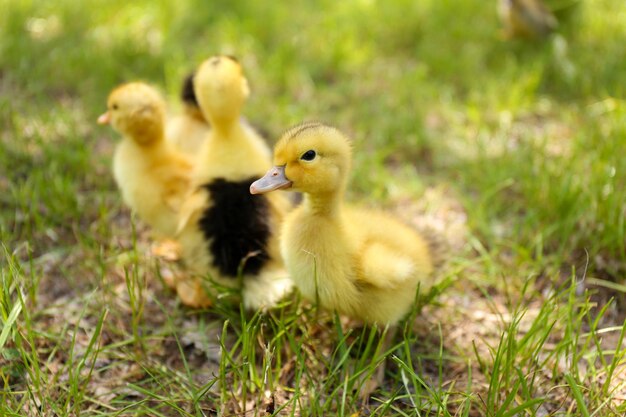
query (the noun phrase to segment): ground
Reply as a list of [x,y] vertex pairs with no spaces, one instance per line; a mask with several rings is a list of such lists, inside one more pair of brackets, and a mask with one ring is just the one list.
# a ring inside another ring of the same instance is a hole
[[[0,280],[1,415],[202,416],[216,415],[387,416],[622,416],[626,411],[626,367],[624,362],[626,187],[626,59],[626,10],[620,0],[546,0],[560,21],[556,35],[536,40],[504,39],[493,1],[293,1],[287,4],[245,1],[183,2],[145,1],[32,2],[24,0],[0,0]],[[250,313],[224,301],[203,312],[183,307],[161,278],[178,265],[152,256],[150,231],[123,206],[109,169],[117,135],[95,124],[110,90],[120,82],[141,79],[161,87],[174,113],[179,110],[178,90],[184,76],[205,58],[218,52],[239,56],[253,91],[244,114],[267,131],[271,143],[288,127],[304,120],[322,120],[338,127],[354,139],[355,161],[348,199],[357,204],[384,208],[441,238],[444,263],[438,272],[439,285],[400,326],[389,351],[380,351],[382,337],[377,331],[317,309],[294,295],[268,313]],[[386,363],[385,381],[367,402],[357,397],[359,387],[382,361]]]

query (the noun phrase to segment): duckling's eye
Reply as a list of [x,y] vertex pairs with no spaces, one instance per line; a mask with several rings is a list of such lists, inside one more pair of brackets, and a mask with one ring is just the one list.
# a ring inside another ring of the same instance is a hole
[[300,159],[306,161],[312,161],[316,156],[316,152],[313,150],[309,150],[302,154],[302,155]]
[[113,104],[112,107],[113,110],[117,110],[118,109],[118,105],[117,104]]

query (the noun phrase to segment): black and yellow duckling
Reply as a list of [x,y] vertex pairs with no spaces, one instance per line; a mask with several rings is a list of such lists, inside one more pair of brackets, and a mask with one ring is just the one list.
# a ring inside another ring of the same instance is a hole
[[211,125],[211,130],[202,145],[194,174],[194,191],[186,201],[181,213],[178,237],[182,248],[182,259],[190,271],[190,276],[179,279],[176,283],[177,292],[184,303],[193,306],[208,306],[211,298],[204,290],[211,290],[210,281],[232,287],[239,286],[238,275],[242,277],[242,301],[247,308],[270,307],[292,288],[280,256],[278,237],[279,226],[290,204],[283,196],[276,195],[258,199],[249,194],[249,184],[271,167],[269,149],[264,140],[242,122],[240,114],[249,94],[249,87],[240,65],[235,59],[225,56],[215,56],[202,63],[194,76],[194,91],[203,114]]

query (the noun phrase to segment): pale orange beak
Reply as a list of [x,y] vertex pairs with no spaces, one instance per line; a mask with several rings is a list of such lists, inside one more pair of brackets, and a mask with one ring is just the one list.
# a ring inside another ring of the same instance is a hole
[[276,190],[289,188],[292,186],[292,182],[285,175],[285,165],[281,166],[275,166],[270,170],[261,178],[251,184],[250,189],[250,194],[260,194]]
[[108,111],[98,117],[97,122],[97,123],[102,125],[111,123],[110,122],[110,115]]

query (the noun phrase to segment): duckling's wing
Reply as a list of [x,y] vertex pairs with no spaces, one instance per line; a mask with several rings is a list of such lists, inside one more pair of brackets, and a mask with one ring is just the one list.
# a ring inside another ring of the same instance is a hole
[[208,198],[206,190],[200,188],[187,194],[180,207],[179,218],[177,230],[179,234],[188,224],[201,215],[207,204]]
[[410,257],[401,254],[392,248],[380,242],[371,242],[363,248],[360,268],[362,273],[360,279],[365,283],[377,287],[390,289],[402,287],[404,283],[411,280],[418,271],[415,263]]
[[164,201],[167,206],[175,212],[179,212],[184,203],[189,192],[190,180],[188,176],[181,175],[170,178],[169,181],[165,184],[164,197]]

